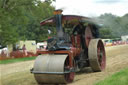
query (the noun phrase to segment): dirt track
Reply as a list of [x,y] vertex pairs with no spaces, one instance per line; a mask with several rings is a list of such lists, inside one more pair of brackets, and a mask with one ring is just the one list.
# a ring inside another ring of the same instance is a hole
[[[81,72],[76,74],[75,79],[73,83],[67,85],[92,85],[100,80],[101,80],[110,75],[121,70],[121,69],[128,68],[128,45],[119,45],[121,46],[106,47],[107,61],[107,66],[106,70],[102,72],[98,72],[94,73],[88,68],[87,68]],[[13,63],[15,64],[0,65],[0,85],[37,85],[36,80],[35,82],[33,75],[29,72],[30,68],[32,68],[34,61],[25,61],[27,62]]]

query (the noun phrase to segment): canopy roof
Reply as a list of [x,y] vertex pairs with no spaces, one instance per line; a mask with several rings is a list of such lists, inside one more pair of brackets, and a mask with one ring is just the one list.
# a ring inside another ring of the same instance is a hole
[[[73,15],[62,15],[62,24],[65,24],[74,25],[80,22],[84,23],[87,22],[94,23],[91,18],[81,16]],[[47,19],[41,22],[40,25],[51,25],[55,26],[55,17],[54,16],[52,17]]]

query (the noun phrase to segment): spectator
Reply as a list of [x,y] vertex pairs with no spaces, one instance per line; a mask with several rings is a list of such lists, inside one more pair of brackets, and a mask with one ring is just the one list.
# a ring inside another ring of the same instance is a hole
[[22,48],[23,52],[25,55],[26,56],[27,56],[27,52],[25,44],[24,44]]

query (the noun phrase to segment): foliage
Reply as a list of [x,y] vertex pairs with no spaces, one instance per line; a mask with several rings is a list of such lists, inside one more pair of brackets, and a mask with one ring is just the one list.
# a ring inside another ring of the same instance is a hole
[[[13,44],[19,40],[25,40],[30,39],[39,41],[40,40],[44,40],[42,39],[46,36],[42,36],[43,32],[41,32],[40,25],[40,21],[51,16],[52,16],[54,9],[53,5],[52,7],[51,4],[52,0],[48,0],[47,2],[42,2],[39,0],[0,0],[0,44],[4,45]],[[40,36],[42,37],[39,37]]]
[[101,29],[100,30],[100,37],[105,38],[113,38],[112,35],[111,31],[109,29],[103,28]]
[[104,39],[105,38],[115,38],[113,37],[118,38],[123,35],[127,35],[128,33],[128,14],[124,15],[123,17],[119,17],[111,14],[106,14],[106,13],[102,15],[98,18],[102,21],[103,27],[100,29],[101,35]]
[[125,69],[121,71],[116,73],[109,77],[104,80],[101,81],[94,85],[127,85],[128,83],[128,75],[127,77],[128,73],[128,68],[126,69]]

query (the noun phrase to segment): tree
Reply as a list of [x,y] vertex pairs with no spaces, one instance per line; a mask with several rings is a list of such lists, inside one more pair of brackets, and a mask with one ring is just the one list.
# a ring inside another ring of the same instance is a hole
[[104,38],[105,39],[110,38],[114,38],[111,32],[111,30],[105,28],[101,28],[103,29],[100,29],[100,37]]
[[[54,9],[55,8],[50,5],[52,3],[50,2],[42,2],[39,0],[0,0],[0,44],[4,45],[11,44],[12,44],[18,41],[18,40],[22,40],[31,39],[37,40],[40,35],[43,35],[41,34],[40,33],[40,21],[45,18],[52,16],[52,13]],[[40,38],[41,40],[41,37]]]
[[125,14],[120,20],[121,25],[123,32],[124,30],[123,35],[128,35],[128,14]]
[[37,42],[40,41],[46,40],[48,37],[47,38],[48,34],[48,29],[46,29],[46,30],[41,28],[40,24],[40,20],[41,22],[42,20],[50,17],[51,16],[53,16],[54,7],[51,7],[49,3],[47,2],[41,3],[43,2],[38,1],[40,2],[37,2],[36,8],[31,7],[31,9],[28,9],[31,11],[29,15],[29,12],[27,15],[29,18],[29,24],[27,26],[26,35],[27,39],[33,39],[37,41]]
[[[98,18],[100,18],[102,20],[104,25],[103,26],[101,31],[103,32],[101,33],[103,33],[107,31],[107,33],[109,29],[109,37],[108,38],[118,37],[116,38],[120,37],[119,38],[123,35],[124,35],[128,34],[128,29],[127,25],[128,17],[126,16],[120,17],[110,14],[106,14],[106,13],[102,15]],[[104,35],[102,34],[103,36],[104,38]]]

